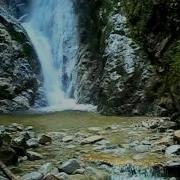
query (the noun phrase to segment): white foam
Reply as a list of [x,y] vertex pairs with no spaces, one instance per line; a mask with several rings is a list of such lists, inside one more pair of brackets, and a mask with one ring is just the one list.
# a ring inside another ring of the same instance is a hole
[[42,108],[38,110],[43,111],[48,111],[46,112],[69,110],[93,111],[97,108],[92,105],[77,104],[74,99],[69,98],[72,94],[72,89],[74,82],[73,72],[75,63],[77,58],[77,52],[79,45],[79,40],[77,26],[77,18],[73,8],[73,0],[37,0],[33,2],[31,16],[28,22],[25,22],[23,25],[27,32],[36,50],[42,68],[44,93],[45,93],[48,103],[48,107]]

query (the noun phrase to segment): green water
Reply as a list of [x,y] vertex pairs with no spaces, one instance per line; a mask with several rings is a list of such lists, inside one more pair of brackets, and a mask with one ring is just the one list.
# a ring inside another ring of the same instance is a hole
[[70,129],[85,128],[93,126],[106,126],[114,124],[123,124],[127,126],[131,124],[134,122],[145,119],[144,117],[127,117],[107,116],[103,116],[99,114],[95,113],[86,112],[74,111],[63,111],[65,112],[60,112],[44,114],[16,114],[4,115],[0,115],[0,124],[5,124],[18,123],[26,125],[24,126],[30,125],[34,126],[37,129],[41,131],[57,131],[63,129]]

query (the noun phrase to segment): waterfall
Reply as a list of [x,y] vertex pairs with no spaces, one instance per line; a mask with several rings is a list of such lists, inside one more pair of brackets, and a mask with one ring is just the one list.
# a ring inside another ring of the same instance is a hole
[[44,90],[48,103],[48,107],[53,107],[60,110],[69,109],[88,109],[92,106],[78,105],[76,104],[73,98],[73,79],[72,75],[77,56],[78,46],[78,41],[77,18],[73,6],[73,0],[37,0],[33,1],[31,13],[29,20],[23,23],[23,25],[27,32],[36,50],[42,68],[43,78],[44,78],[43,83]]

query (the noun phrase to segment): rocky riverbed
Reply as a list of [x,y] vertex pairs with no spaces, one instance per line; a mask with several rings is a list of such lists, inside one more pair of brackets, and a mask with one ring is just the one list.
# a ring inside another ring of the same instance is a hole
[[[171,121],[167,118],[130,117],[110,117],[103,116],[93,113],[89,113],[74,111],[72,112],[64,112],[48,114],[26,115],[5,115],[0,117],[1,124],[0,129],[0,160],[4,162],[19,179],[28,180],[32,179],[37,180],[41,179],[45,180],[68,179],[126,179],[136,175],[140,179],[152,178],[158,174],[158,176],[180,177],[179,171],[180,165],[180,132],[176,123]],[[1,172],[0,179],[7,179]],[[156,176],[154,179],[158,179]]]

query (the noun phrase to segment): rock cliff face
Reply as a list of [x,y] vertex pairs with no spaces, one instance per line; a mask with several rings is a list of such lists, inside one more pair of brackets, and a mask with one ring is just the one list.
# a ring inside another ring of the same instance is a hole
[[97,5],[94,1],[78,0],[77,0],[73,3],[75,3],[75,8],[77,15],[79,19],[79,34],[80,40],[79,38],[80,44],[78,58],[78,59],[75,66],[75,77],[76,75],[75,82],[76,86],[75,87],[75,96],[79,103],[88,103],[97,104],[99,91],[100,76],[101,76],[102,61],[99,51],[100,53],[99,40],[99,33],[101,33],[98,26],[99,21],[96,17],[96,13],[98,13],[98,3]]
[[16,20],[16,19],[11,16],[8,10],[9,5],[2,2],[4,1],[0,1],[1,2],[0,15],[0,112],[4,112],[25,110],[30,108],[30,106],[34,104],[35,95],[39,85],[39,81],[40,67],[36,54],[30,41],[26,33],[23,28]]
[[[84,82],[89,82],[92,91],[93,90],[96,103],[100,112],[107,114],[138,114],[167,115],[179,111],[180,97],[178,93],[179,91],[180,79],[179,74],[180,70],[179,41],[180,18],[179,14],[180,10],[180,4],[176,1],[157,1],[149,0],[145,2],[134,0],[123,1],[112,0],[114,1],[106,0],[95,0],[89,3],[91,10],[89,15],[88,26],[92,30],[87,34],[93,34],[93,41],[85,42],[86,46],[92,47],[84,51],[84,55],[88,52],[92,56],[81,56],[79,61],[89,65],[86,71],[81,71],[81,76],[79,81],[81,86]],[[88,76],[94,66],[98,69]],[[86,100],[90,99],[89,94],[85,94],[85,98],[82,96]],[[95,86],[92,77],[96,77],[97,81]],[[97,58],[91,58],[95,53]],[[85,1],[80,2],[87,5]]]
[[[145,1],[135,0],[94,0],[90,1],[84,0],[74,0],[76,12],[79,18],[79,29],[80,45],[78,59],[76,63],[74,74],[75,88],[75,95],[79,103],[92,103],[98,106],[98,110],[102,113],[107,114],[145,115],[169,115],[180,111],[180,30],[180,3],[176,0],[149,0]],[[6,15],[1,11],[0,31],[1,43],[1,67],[0,71],[1,75],[1,104],[5,111],[9,106],[16,110],[14,103],[23,102],[23,107],[28,108],[33,102],[38,84],[39,65],[31,44],[26,34],[21,26],[11,17]],[[17,19],[25,18],[28,13],[28,7],[31,1],[23,0],[0,0],[0,6],[8,10],[9,14],[14,15]]]

